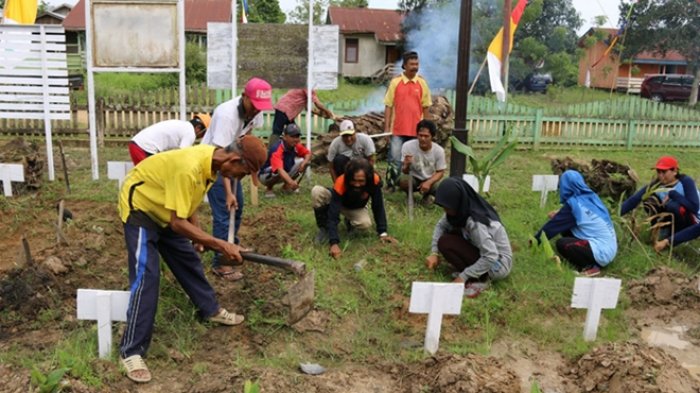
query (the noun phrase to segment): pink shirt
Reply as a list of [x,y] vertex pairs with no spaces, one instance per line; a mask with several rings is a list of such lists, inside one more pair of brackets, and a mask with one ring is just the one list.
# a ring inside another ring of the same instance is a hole
[[[292,120],[298,116],[307,106],[307,89],[291,89],[279,99],[274,107],[274,109],[281,111],[286,115],[289,120]],[[314,104],[320,104],[320,102],[315,91],[312,91],[312,100]]]

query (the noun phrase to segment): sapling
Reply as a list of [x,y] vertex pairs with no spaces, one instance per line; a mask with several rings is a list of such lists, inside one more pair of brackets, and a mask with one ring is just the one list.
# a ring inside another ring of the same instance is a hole
[[503,163],[516,147],[518,143],[517,138],[511,138],[513,132],[509,131],[504,134],[494,148],[489,151],[485,157],[481,159],[477,159],[476,155],[471,147],[463,143],[453,136],[450,136],[450,140],[454,149],[465,155],[469,160],[472,173],[476,176],[479,181],[480,187],[483,187],[484,181],[490,173],[492,169]]

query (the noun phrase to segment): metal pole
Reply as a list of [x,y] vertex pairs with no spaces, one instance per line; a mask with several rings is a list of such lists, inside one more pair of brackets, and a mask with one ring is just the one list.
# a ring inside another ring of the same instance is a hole
[[[504,0],[503,19],[503,36],[502,59],[503,59],[502,66],[502,77],[506,100],[507,102],[508,86],[509,55],[511,44],[511,0]],[[526,0],[519,0],[522,1]]]
[[313,104],[312,98],[314,81],[313,80],[313,28],[314,0],[309,0],[309,10],[308,33],[308,50],[307,73],[307,108],[306,117],[307,139],[306,143],[309,150],[311,149],[311,129],[312,125],[311,120],[312,116]]
[[185,31],[185,11],[184,0],[179,0],[177,4],[178,22],[177,20],[178,25],[179,55],[179,92],[180,114],[181,120],[187,120],[187,116],[186,111],[187,107],[186,98],[186,81],[185,77],[186,63],[185,54],[186,50]]
[[237,0],[231,0],[231,9],[232,15],[231,19],[232,25],[231,48],[231,69],[232,87],[231,98],[236,98],[237,80]]
[[[462,0],[461,2],[457,68],[456,89],[455,118],[455,128],[452,133],[458,140],[466,144],[468,139],[468,131],[466,127],[467,121],[467,111],[468,97],[467,93],[469,82],[468,84],[470,56],[470,40],[472,8],[472,0]],[[466,157],[462,154],[458,152],[452,147],[451,151],[450,170],[450,175],[460,177],[466,171]]]
[[92,16],[90,0],[85,0],[85,15],[86,37],[86,65],[88,96],[88,114],[89,130],[91,158],[92,176],[93,180],[99,180],[99,168],[97,150],[95,94],[92,45],[93,45]]

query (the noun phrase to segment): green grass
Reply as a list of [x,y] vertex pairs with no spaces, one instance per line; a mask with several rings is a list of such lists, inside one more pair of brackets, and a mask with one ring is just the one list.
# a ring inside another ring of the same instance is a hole
[[[432,273],[424,267],[424,259],[429,253],[433,226],[441,214],[441,209],[416,207],[413,222],[408,220],[404,196],[399,193],[385,195],[390,234],[401,240],[399,245],[381,245],[374,234],[348,236],[341,226],[343,256],[335,262],[327,254],[327,246],[316,246],[310,243],[316,230],[309,195],[312,184],[331,185],[329,176],[315,174],[312,181],[305,181],[301,194],[280,196],[273,200],[262,199],[259,207],[247,206],[246,217],[253,217],[262,210],[281,205],[285,206],[286,220],[297,225],[301,230],[282,247],[282,256],[303,261],[316,272],[316,308],[328,315],[331,321],[325,333],[303,336],[284,326],[279,316],[266,314],[266,299],[257,299],[246,307],[246,330],[270,345],[271,351],[233,351],[230,360],[232,365],[246,373],[261,368],[293,371],[301,361],[322,361],[325,366],[339,366],[351,362],[362,364],[377,362],[415,362],[425,358],[422,347],[426,316],[408,315],[406,308],[412,281],[450,281],[450,271],[444,265]],[[564,261],[560,268],[537,252],[528,249],[528,238],[547,220],[546,213],[558,207],[558,197],[552,192],[544,209],[538,208],[539,194],[530,191],[531,175],[551,173],[549,158],[569,156],[576,159],[607,159],[630,165],[643,179],[652,176],[649,168],[661,154],[671,154],[680,158],[683,171],[695,177],[700,174],[700,163],[687,151],[602,151],[592,150],[516,151],[492,173],[491,194],[487,197],[501,215],[514,248],[514,266],[512,274],[475,299],[465,299],[459,316],[447,317],[443,320],[441,352],[489,354],[494,342],[525,340],[536,343],[540,348],[559,352],[571,359],[602,343],[626,340],[636,334],[624,313],[631,303],[623,292],[617,310],[603,310],[597,342],[583,342],[581,331],[586,311],[569,308],[575,273]],[[155,367],[172,366],[168,351],[175,350],[194,362],[183,371],[204,377],[210,371],[206,359],[191,359],[198,350],[210,327],[198,319],[188,299],[170,274],[163,274],[154,340],[149,353]],[[44,373],[66,367],[70,375],[94,387],[102,386],[118,376],[101,373],[94,363],[97,344],[94,326],[87,324],[66,333],[67,337],[51,350],[32,352],[17,346],[0,352],[0,361],[31,369],[35,365]],[[0,207],[19,218],[36,203],[41,206],[51,206],[60,195],[75,200],[116,201],[117,186],[114,181],[90,181],[88,149],[69,147],[69,154],[79,162],[81,169],[70,172],[74,193],[65,196],[62,182],[47,183],[38,195],[7,199],[0,196]],[[632,240],[622,221],[616,217],[615,222],[620,246],[617,257],[605,271],[606,276],[622,278],[624,287],[628,280],[643,277],[651,268],[665,263],[688,274],[698,268],[679,259],[656,256],[648,245],[641,246]],[[106,159],[128,159],[126,147],[101,149],[100,156],[103,179]],[[39,314],[39,322],[55,320],[56,314],[48,310]],[[352,266],[362,258],[367,261],[363,269],[357,272]],[[696,246],[691,243],[676,249],[678,255]],[[24,219],[16,218],[19,226],[27,223]]]
[[553,106],[565,106],[582,103],[598,101],[604,101],[618,97],[622,97],[625,95],[619,93],[596,89],[590,89],[582,87],[576,87],[564,88],[556,86],[550,86],[546,94],[536,93],[528,93],[518,92],[514,94],[509,94],[508,98],[509,102],[522,105],[539,108]]

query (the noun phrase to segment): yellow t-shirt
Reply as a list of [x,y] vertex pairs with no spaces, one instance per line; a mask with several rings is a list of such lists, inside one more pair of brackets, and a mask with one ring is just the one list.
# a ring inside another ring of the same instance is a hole
[[[170,221],[171,214],[173,210],[179,218],[186,219],[192,216],[203,200],[205,194],[216,178],[216,174],[211,171],[213,153],[216,147],[211,145],[198,145],[198,146],[164,152],[153,155],[142,161],[127,174],[121,189],[119,199],[119,211],[122,222],[126,223],[131,208],[145,213],[158,224],[163,227],[167,226]],[[129,195],[133,185],[134,188],[131,199],[131,207],[129,203]]]

